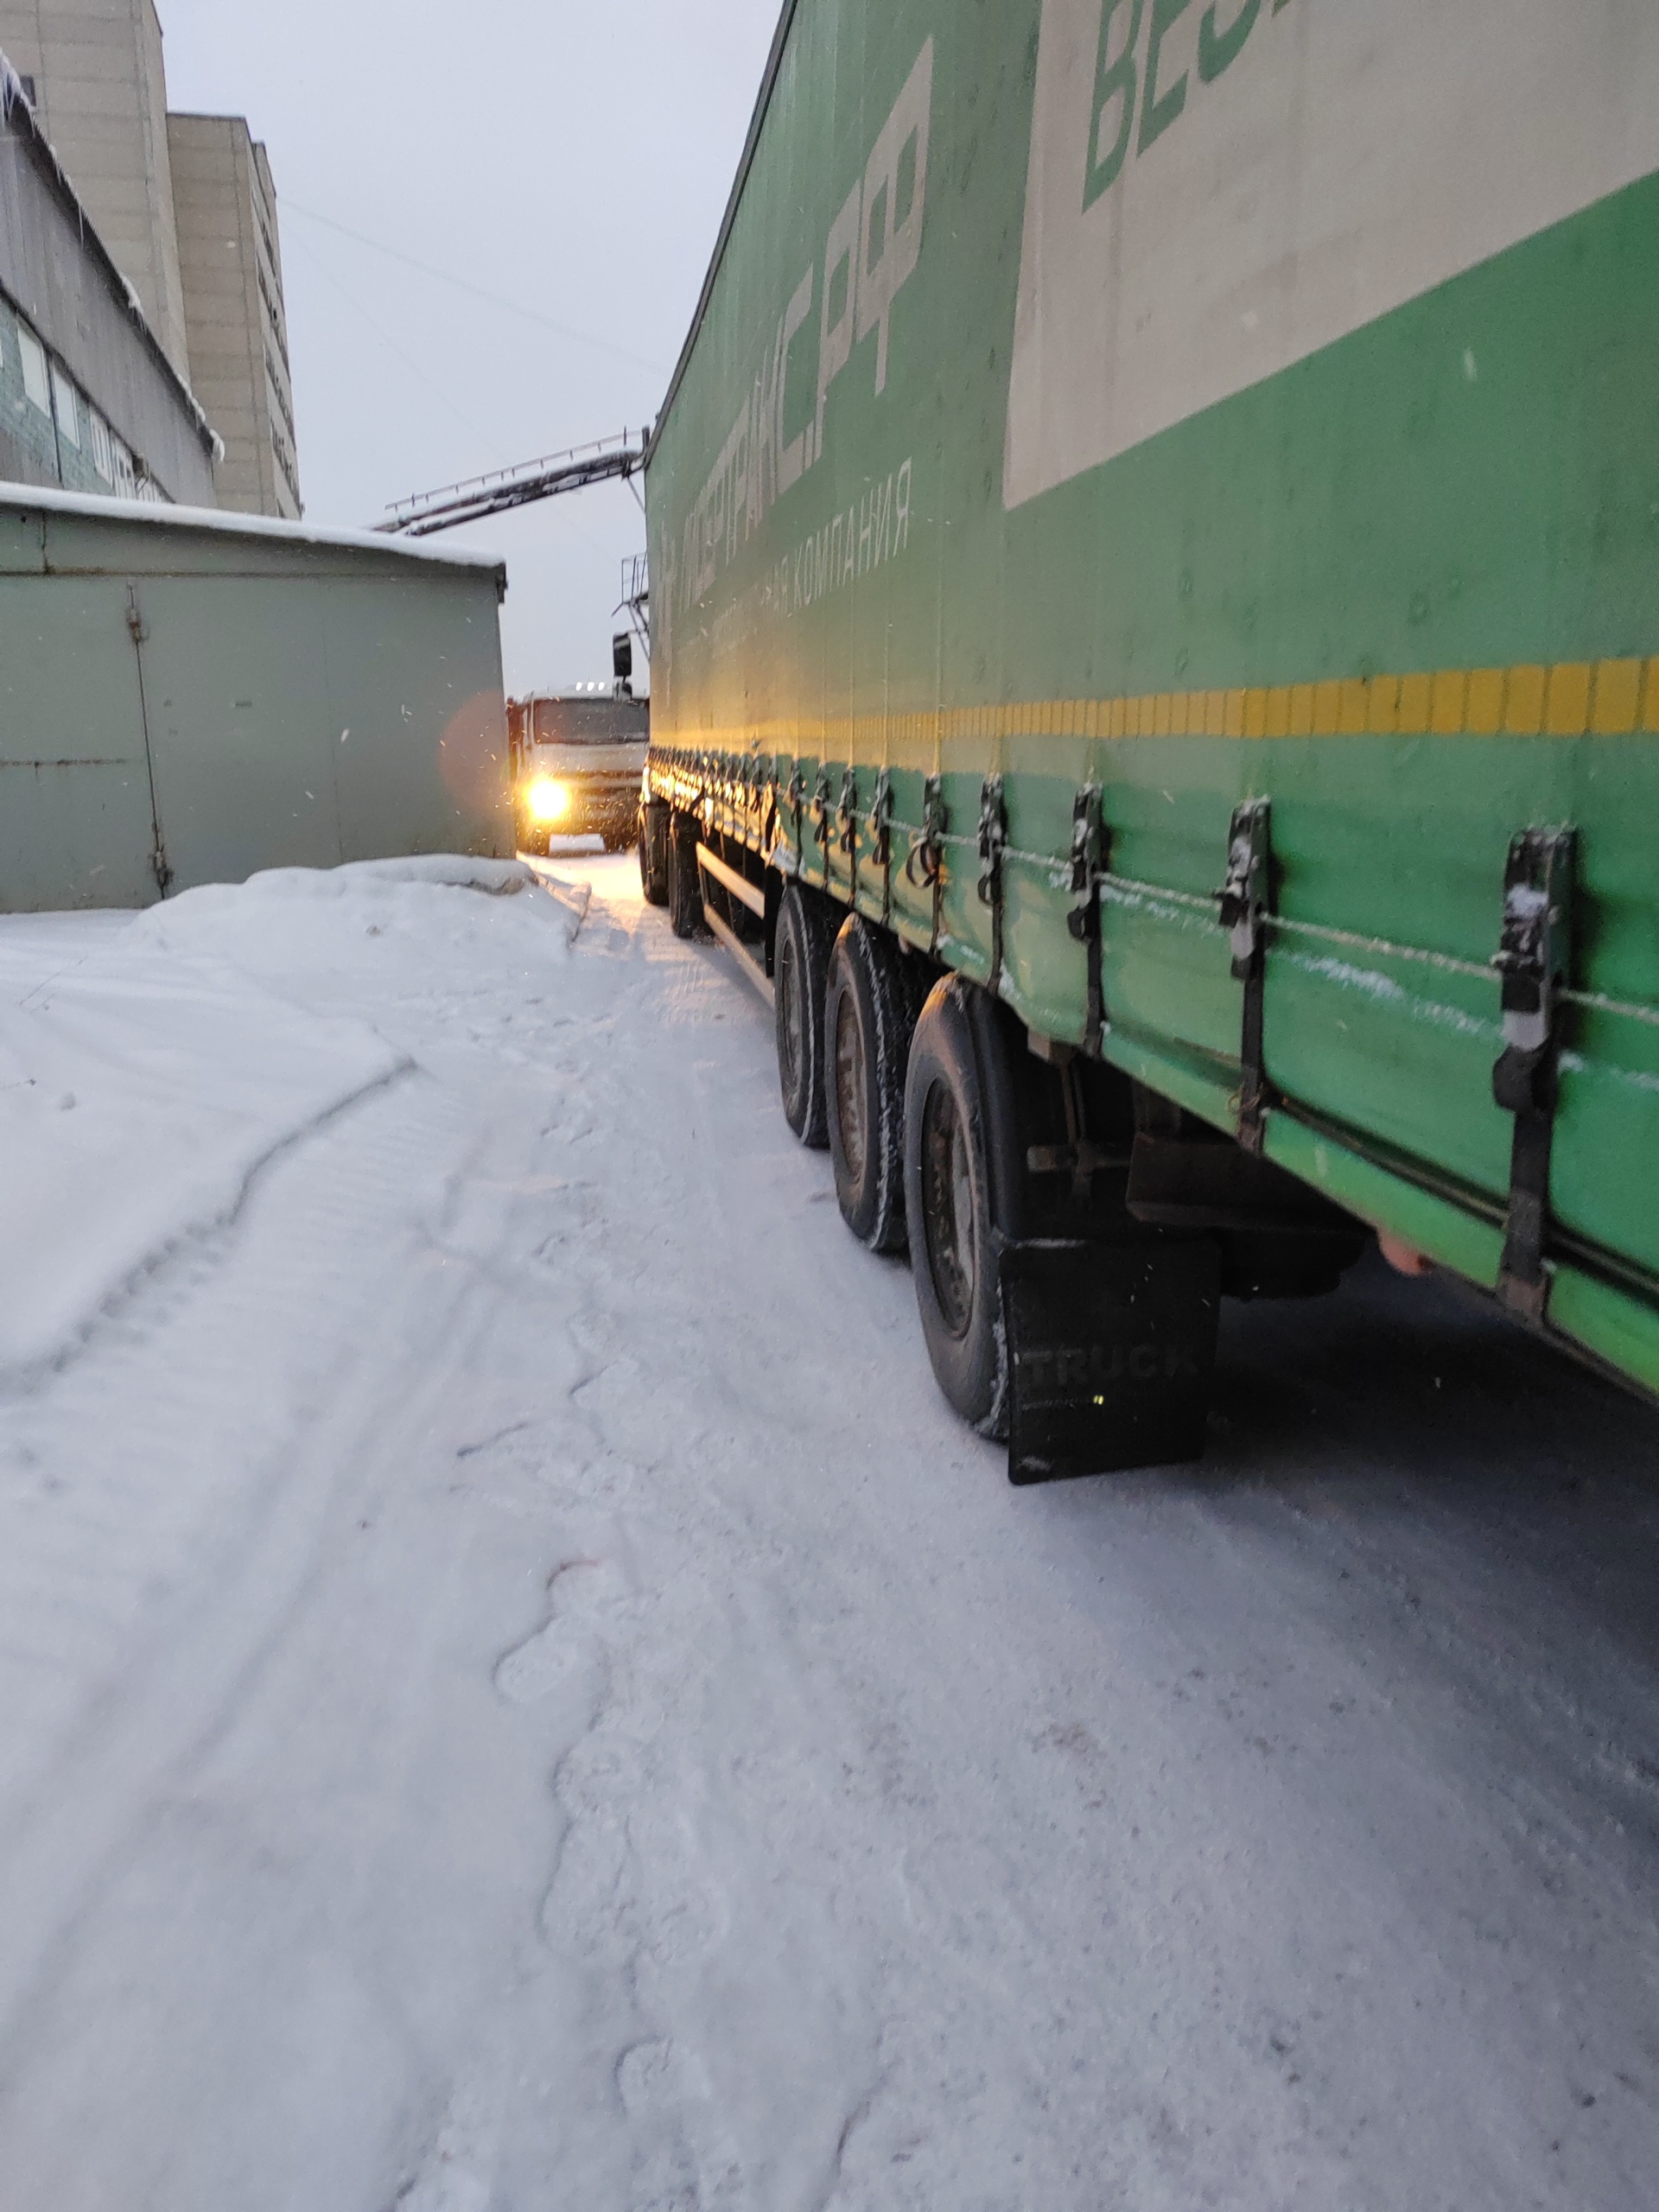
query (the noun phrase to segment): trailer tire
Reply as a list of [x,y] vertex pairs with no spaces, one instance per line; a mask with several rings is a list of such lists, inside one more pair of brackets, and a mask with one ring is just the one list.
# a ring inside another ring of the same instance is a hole
[[823,1149],[829,1142],[823,1065],[824,1007],[826,983],[834,928],[830,908],[815,894],[791,882],[785,888],[778,913],[774,958],[775,1038],[781,1097],[787,1122],[801,1142],[810,1148]]
[[830,954],[824,1002],[823,1066],[827,1130],[841,1214],[853,1234],[874,1251],[885,1254],[905,1249],[904,1123],[906,1067],[917,1009],[906,964],[893,938],[855,915],[843,924]]
[[638,842],[642,892],[646,903],[661,908],[668,900],[667,861],[668,809],[659,801],[647,800],[639,810]]
[[987,1150],[987,1114],[968,995],[972,987],[950,976],[934,986],[918,1016],[911,1048],[905,1096],[904,1184],[912,1271],[925,1340],[938,1384],[956,1411],[983,1436],[1006,1438],[1008,1415],[1007,1357]]
[[666,892],[671,925],[675,936],[689,940],[707,935],[702,916],[700,871],[696,858],[698,829],[695,817],[688,815],[676,814],[671,819],[666,842]]

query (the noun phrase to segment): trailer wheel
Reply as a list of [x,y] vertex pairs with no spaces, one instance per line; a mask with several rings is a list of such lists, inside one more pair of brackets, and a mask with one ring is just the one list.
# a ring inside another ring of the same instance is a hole
[[791,882],[782,894],[777,922],[774,961],[775,1035],[780,1090],[786,1121],[804,1145],[822,1150],[828,1142],[823,1068],[824,999],[833,928],[830,910],[816,895]]
[[917,1023],[909,1058],[904,1119],[904,1185],[912,1268],[923,1331],[936,1380],[952,1407],[982,1435],[1006,1437],[1007,1419],[1007,1356],[992,1221],[985,1119],[976,1052],[966,1004],[967,984],[948,976],[932,988]]
[[668,904],[667,861],[667,808],[658,801],[649,801],[640,808],[638,834],[639,866],[643,894],[647,904],[660,907]]
[[824,1004],[823,1065],[827,1129],[841,1213],[855,1236],[880,1254],[903,1250],[906,1243],[904,1187],[904,1116],[906,1064],[917,1014],[906,964],[893,938],[855,915],[843,925],[836,940],[829,967]]
[[666,841],[666,892],[671,925],[675,935],[685,940],[707,934],[702,918],[700,872],[696,858],[697,825],[694,817],[677,813],[671,817]]

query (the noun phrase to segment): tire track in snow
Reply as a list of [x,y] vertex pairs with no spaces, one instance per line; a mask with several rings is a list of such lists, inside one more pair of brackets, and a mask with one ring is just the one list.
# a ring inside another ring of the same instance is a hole
[[165,1243],[145,1255],[82,1320],[68,1341],[41,1360],[0,1366],[0,1406],[38,1390],[48,1378],[66,1374],[94,1347],[109,1327],[125,1325],[130,1341],[143,1341],[143,1332],[161,1318],[156,1300],[166,1300],[175,1281],[185,1294],[200,1283],[202,1268],[223,1260],[251,1199],[267,1175],[295,1151],[327,1132],[340,1118],[416,1072],[414,1062],[404,1058],[287,1131],[243,1166],[233,1189],[212,1210],[182,1220]]
[[[81,1438],[83,1478],[99,1491],[91,1525],[105,1557],[91,1580],[103,1651],[74,1635],[60,1642],[60,1681],[70,1689],[55,1726],[33,1729],[50,1745],[50,1770],[34,1779],[12,1776],[0,1838],[0,1885],[13,1908],[0,1923],[0,2082],[8,2080],[98,1898],[117,1880],[163,1805],[180,1799],[249,1700],[261,1670],[315,1595],[326,1547],[378,1482],[372,1439],[388,1408],[360,1389],[356,1340],[397,1311],[399,1274],[426,1240],[409,1206],[441,1151],[461,1133],[452,1103],[418,1085],[383,1091],[373,1109],[350,1121],[331,1115],[329,1139],[309,1160],[283,1147],[288,1180],[261,1179],[249,1193],[247,1230],[78,1376],[60,1426]],[[131,1456],[177,1455],[181,1439],[191,1446],[180,1472],[195,1477],[169,1529],[148,1526],[149,1493],[134,1489],[131,1511],[121,1510],[122,1464]],[[266,1374],[264,1403],[223,1393],[226,1368],[250,1380],[275,1313],[305,1312],[301,1357],[291,1372]],[[20,1586],[53,1592],[53,1559],[8,1560]],[[48,1404],[35,1416],[42,1453],[57,1421]],[[385,1255],[366,1281],[359,1268],[365,1249]],[[150,1611],[158,1581],[170,1601],[165,1617]],[[157,1372],[177,1379],[157,1394]]]

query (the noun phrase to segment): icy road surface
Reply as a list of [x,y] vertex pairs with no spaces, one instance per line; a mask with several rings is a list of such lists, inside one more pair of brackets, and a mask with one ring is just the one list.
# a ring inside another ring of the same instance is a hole
[[838,1222],[826,1158],[797,1150],[779,1113],[767,1019],[715,949],[677,944],[626,860],[567,863],[597,890],[573,944],[579,900],[354,872],[194,893],[148,915],[0,922],[0,2205],[5,2212],[1502,2212],[1659,2202],[1659,1422],[1445,1292],[1368,1274],[1321,1306],[1229,1313],[1212,1449],[1205,1465],[1018,1493],[934,1395],[904,1268],[860,1251]]

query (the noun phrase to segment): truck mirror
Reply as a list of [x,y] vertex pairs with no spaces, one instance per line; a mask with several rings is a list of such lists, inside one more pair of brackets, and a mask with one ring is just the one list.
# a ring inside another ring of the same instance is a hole
[[632,697],[632,651],[631,636],[626,631],[614,634],[613,639],[613,660],[615,693],[620,696]]

